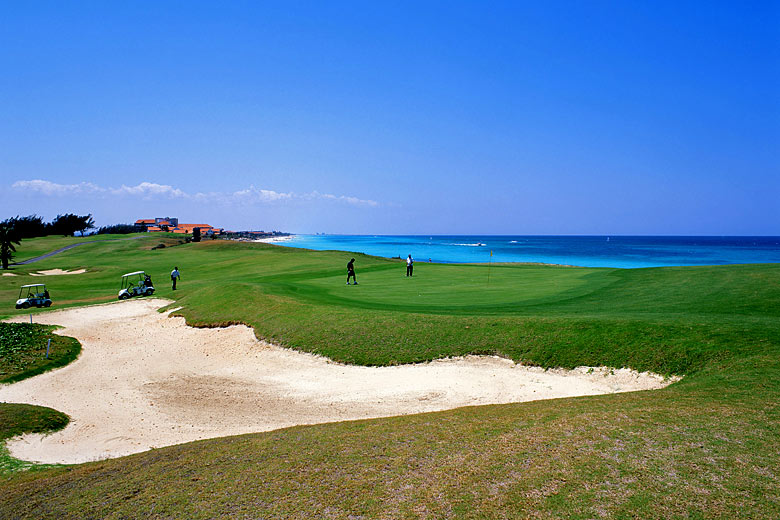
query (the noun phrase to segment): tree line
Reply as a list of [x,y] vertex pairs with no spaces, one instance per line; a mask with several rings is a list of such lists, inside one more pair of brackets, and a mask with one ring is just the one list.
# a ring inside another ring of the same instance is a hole
[[33,238],[52,235],[74,236],[77,231],[82,234],[90,229],[94,229],[95,227],[91,214],[81,216],[70,213],[56,215],[58,216],[50,222],[44,222],[42,217],[35,215],[29,215],[24,217],[18,216],[4,220],[1,224],[13,229],[20,239]]

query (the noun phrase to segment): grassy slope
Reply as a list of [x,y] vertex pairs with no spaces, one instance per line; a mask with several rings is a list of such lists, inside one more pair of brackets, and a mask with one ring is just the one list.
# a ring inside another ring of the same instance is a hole
[[78,236],[74,237],[58,236],[41,237],[23,240],[21,244],[16,247],[17,251],[13,257],[12,262],[17,262],[27,260],[72,244],[95,241],[112,240],[119,238],[126,238],[135,237],[144,234],[114,235],[91,235],[82,237]]
[[[367,515],[491,516],[654,517],[777,517],[780,512],[778,476],[780,371],[780,266],[772,265],[627,270],[562,268],[531,266],[493,268],[489,288],[483,267],[418,264],[414,280],[405,279],[400,262],[357,256],[359,286],[344,287],[346,253],[297,251],[256,244],[199,243],[154,251],[143,250],[160,240],[144,238],[133,243],[90,244],[35,265],[35,269],[89,267],[90,274],[49,278],[56,306],[114,299],[119,274],[139,267],[153,272],[160,296],[176,296],[190,324],[245,322],[255,326],[257,334],[287,345],[355,363],[392,364],[472,352],[494,352],[541,365],[605,364],[689,375],[684,381],[662,391],[465,409],[428,415],[289,429],[277,432],[195,443],[45,474],[16,476],[5,487],[0,512],[26,511],[29,516],[45,517],[86,511],[95,516],[153,514],[207,518],[219,514],[291,517]],[[183,272],[182,290],[172,294],[164,278],[175,263]],[[0,300],[5,301],[22,278],[0,279]]]

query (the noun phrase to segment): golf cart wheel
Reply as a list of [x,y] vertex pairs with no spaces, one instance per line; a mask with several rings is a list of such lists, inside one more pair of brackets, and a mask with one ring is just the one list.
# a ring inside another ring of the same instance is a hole
[[129,299],[129,295],[127,294],[123,294],[119,296],[119,300],[125,300]]
[[21,304],[21,308],[23,309],[27,309],[30,308],[30,304],[29,302],[25,302]]
[[43,306],[48,308],[49,307],[53,304],[52,303],[51,301],[48,301],[44,303]]
[[147,289],[145,293],[146,296],[151,296],[153,294],[154,290],[150,289]]

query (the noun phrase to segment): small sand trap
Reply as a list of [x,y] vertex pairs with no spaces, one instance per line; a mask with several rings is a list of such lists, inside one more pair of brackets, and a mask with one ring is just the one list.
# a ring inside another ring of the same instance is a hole
[[17,276],[17,274],[11,273],[2,273],[2,276]]
[[200,439],[277,429],[290,426],[435,411],[457,407],[661,388],[673,381],[656,375],[623,369],[613,371],[606,369],[547,370],[522,366],[498,357],[470,356],[421,364],[379,368],[342,365],[316,356],[280,348],[257,340],[251,328],[240,326],[216,329],[199,329],[186,326],[184,320],[156,312],[168,300],[142,299],[38,314],[38,322],[63,325],[62,334],[77,337],[84,347],[80,358],[68,366],[12,385],[0,386],[0,401],[29,403],[48,406],[68,414],[72,420],[64,430],[47,436],[28,434],[9,441],[7,445],[13,457],[50,463],[75,463],[123,455]]
[[86,269],[79,269],[71,271],[59,269],[50,269],[48,270],[38,271],[35,273],[31,273],[32,276],[39,276],[62,275],[71,275],[82,274],[86,272]]

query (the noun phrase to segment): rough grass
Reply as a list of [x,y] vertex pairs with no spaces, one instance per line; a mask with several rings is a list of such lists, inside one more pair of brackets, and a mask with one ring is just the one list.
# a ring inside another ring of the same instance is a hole
[[[56,306],[115,299],[120,274],[137,269],[151,271],[160,296],[176,299],[189,323],[204,326],[240,322],[254,326],[258,335],[288,346],[353,363],[387,365],[476,352],[496,353],[541,366],[604,365],[686,375],[682,381],[659,391],[461,409],[433,414],[292,428],[274,432],[190,443],[114,460],[9,476],[0,493],[0,517],[41,518],[314,518],[779,518],[780,508],[780,264],[624,270],[494,265],[489,288],[481,266],[418,264],[414,279],[406,280],[402,262],[335,252],[310,252],[258,244],[207,242],[149,251],[156,237],[124,243],[89,244],[35,265],[37,269],[88,267],[88,274],[50,278]],[[345,265],[355,255],[360,286],[345,286]],[[18,277],[0,279],[0,298],[15,297],[13,286],[27,282]],[[166,275],[177,264],[183,276],[179,291],[171,292]]]
[[[54,327],[37,324],[21,323],[0,323],[0,384],[16,382],[68,364],[77,358],[81,350],[81,345],[76,339],[53,334]],[[46,355],[48,340],[51,340],[48,359]]]
[[[20,323],[0,323],[0,384],[13,383],[65,365],[76,359],[80,353],[81,345],[76,339],[53,334],[53,327],[38,324]],[[49,408],[24,404],[0,403],[0,477],[6,477],[14,472],[46,469],[53,466],[34,464],[11,457],[4,445],[5,440],[23,433],[44,433],[58,430],[66,426],[70,419],[65,414]],[[46,347],[48,338],[52,340],[48,360],[46,356]]]

